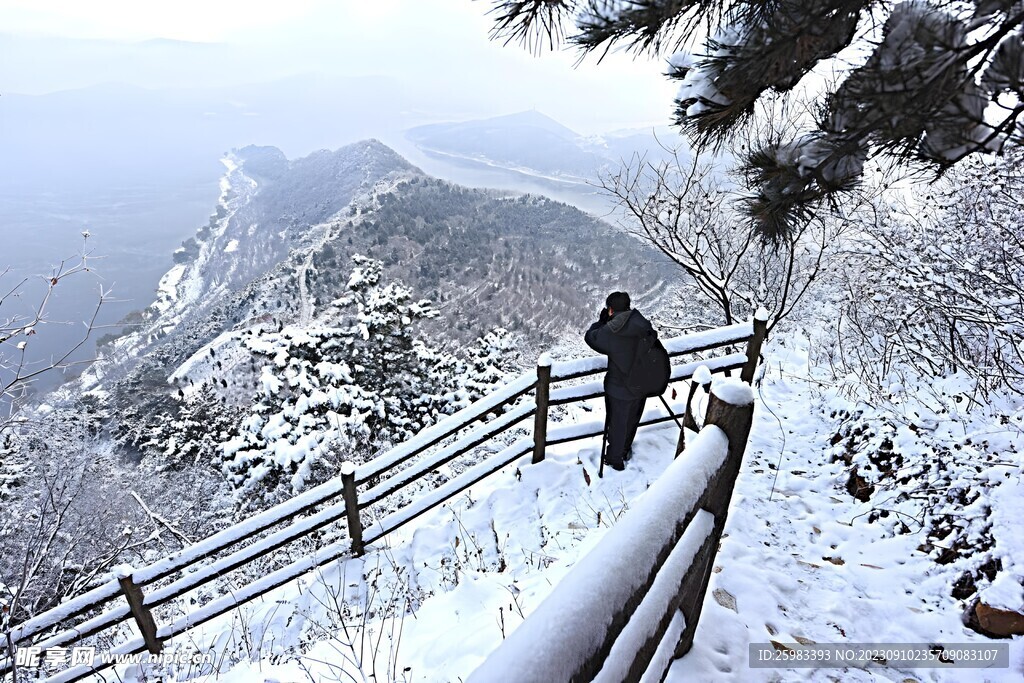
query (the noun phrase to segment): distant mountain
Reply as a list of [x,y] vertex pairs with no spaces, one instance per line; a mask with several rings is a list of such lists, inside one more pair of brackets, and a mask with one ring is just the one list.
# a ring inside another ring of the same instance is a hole
[[258,378],[255,362],[241,344],[242,334],[291,327],[335,325],[330,304],[346,293],[355,254],[383,261],[387,278],[407,285],[415,299],[430,298],[442,313],[424,327],[431,343],[452,350],[501,325],[515,334],[528,358],[569,331],[576,335],[590,321],[609,290],[628,289],[652,309],[671,296],[675,272],[660,254],[575,208],[543,197],[465,188],[426,175],[383,144],[372,140],[290,161],[274,147],[246,147],[227,156],[220,201],[208,223],[174,253],[175,266],[161,279],[159,297],[135,322],[132,333],[103,347],[107,360],[83,377],[87,387],[100,389],[115,431],[174,421],[190,392],[169,380],[186,376],[196,391],[215,392],[227,403],[249,401]]
[[427,154],[455,157],[467,162],[569,181],[583,182],[595,180],[601,171],[615,169],[638,153],[653,161],[667,158],[668,152],[663,146],[679,145],[682,141],[677,134],[663,129],[656,138],[653,131],[623,131],[602,136],[584,137],[536,110],[481,120],[431,124],[406,130],[406,137]]
[[602,162],[601,158],[583,149],[577,142],[579,135],[535,110],[491,119],[454,123],[441,123],[417,127],[407,131],[407,137],[425,150],[458,155],[483,163],[490,163],[515,169],[522,169],[542,174],[575,176],[581,179],[588,177]]
[[487,141],[493,135],[511,135],[518,132],[522,139],[532,142],[531,146],[541,140],[558,140],[572,142],[579,138],[579,134],[535,109],[523,112],[485,119],[459,122],[450,122],[430,124],[410,129],[407,133],[411,140],[442,141],[455,145],[461,143],[467,150],[475,143]]

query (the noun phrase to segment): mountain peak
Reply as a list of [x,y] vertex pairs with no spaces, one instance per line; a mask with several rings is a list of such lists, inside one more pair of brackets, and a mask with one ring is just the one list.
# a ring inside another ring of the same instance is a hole
[[545,114],[535,109],[514,113],[483,120],[480,123],[498,123],[511,126],[536,127],[565,137],[573,138],[580,137],[577,133]]
[[322,149],[290,161],[278,147],[251,145],[233,151],[243,163],[247,172],[264,178],[281,179],[287,174],[321,173],[323,168],[334,168],[333,175],[346,175],[356,168],[363,168],[368,172],[381,177],[391,171],[421,172],[391,148],[375,139],[367,139],[346,145],[335,150]]

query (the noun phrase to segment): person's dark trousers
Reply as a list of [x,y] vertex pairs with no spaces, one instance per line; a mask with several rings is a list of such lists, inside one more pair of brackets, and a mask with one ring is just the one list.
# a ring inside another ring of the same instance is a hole
[[643,410],[646,399],[625,398],[618,398],[605,394],[607,443],[605,461],[616,470],[624,467],[626,452],[632,445]]
[[624,449],[625,459],[628,460],[631,456],[632,444],[634,439],[645,408],[646,398],[635,400],[635,411],[632,416],[630,422]]

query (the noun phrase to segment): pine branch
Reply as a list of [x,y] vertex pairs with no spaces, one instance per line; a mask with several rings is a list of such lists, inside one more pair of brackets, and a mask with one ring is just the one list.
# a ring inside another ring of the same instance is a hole
[[871,0],[832,0],[820,3],[809,3],[804,0],[786,0],[768,4],[759,14],[739,13],[740,18],[721,30],[717,37],[707,40],[704,54],[692,67],[678,66],[672,69],[670,77],[684,80],[676,102],[675,122],[702,147],[718,147],[752,116],[755,104],[766,91],[788,92],[819,62],[833,56],[853,41],[860,16],[874,4]]
[[489,36],[494,40],[502,40],[504,45],[517,41],[533,53],[540,53],[546,42],[548,50],[554,50],[565,41],[564,23],[572,17],[577,8],[577,0],[498,0],[487,13],[494,16],[494,23]]
[[686,40],[690,38],[703,26],[709,27],[720,20],[728,3],[723,0],[639,0],[631,2],[617,2],[613,0],[590,0],[586,8],[577,19],[578,34],[572,36],[571,41],[585,52],[596,51],[603,46],[602,57],[615,43],[624,42],[627,51],[657,53],[667,46],[671,49],[677,49]]

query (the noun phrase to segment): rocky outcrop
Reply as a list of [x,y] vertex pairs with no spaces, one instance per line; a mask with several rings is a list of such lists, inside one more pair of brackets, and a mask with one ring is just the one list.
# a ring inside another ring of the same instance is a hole
[[965,615],[965,625],[981,634],[995,638],[1007,638],[1017,635],[1024,635],[1024,613],[993,607],[978,599],[969,607]]

